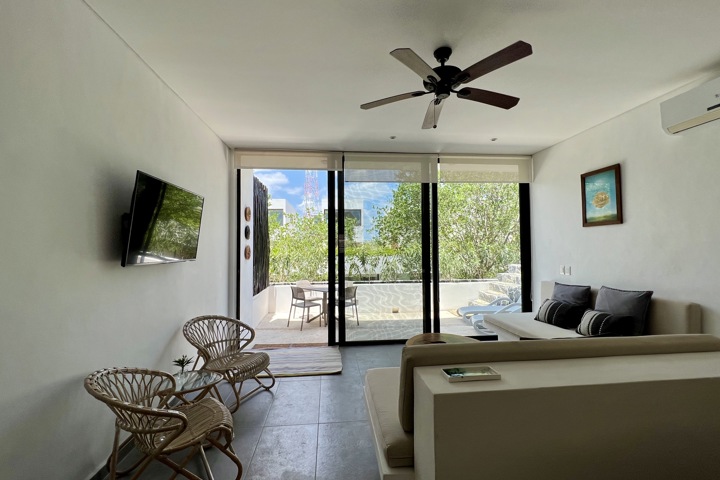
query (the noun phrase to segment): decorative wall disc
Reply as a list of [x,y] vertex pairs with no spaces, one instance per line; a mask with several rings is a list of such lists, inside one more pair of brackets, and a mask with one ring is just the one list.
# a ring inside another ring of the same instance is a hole
[[251,217],[251,210],[249,206],[246,206],[244,212],[244,217],[246,221],[249,221]]
[[251,231],[249,226],[246,226],[244,230],[244,234],[246,239],[249,239]]
[[246,246],[244,250],[244,255],[245,259],[250,259],[251,254],[251,250],[250,246]]

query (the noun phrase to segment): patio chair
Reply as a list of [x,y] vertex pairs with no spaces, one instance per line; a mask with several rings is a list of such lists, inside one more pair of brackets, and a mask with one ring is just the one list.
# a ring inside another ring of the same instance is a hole
[[[304,291],[306,300],[321,300],[322,296],[317,294],[316,292],[308,291]],[[295,285],[301,288],[309,287],[313,284],[308,280],[298,280]]]
[[514,306],[521,305],[522,299],[520,296],[514,303],[509,297],[502,296],[487,305],[472,305],[458,308],[458,315],[462,317],[466,322],[471,323],[471,316],[486,313],[498,313],[510,305]]
[[472,315],[469,319],[476,331],[482,332],[488,329],[484,325],[484,316],[487,314],[494,314],[513,313],[522,311],[522,303],[519,301],[504,306],[498,310],[494,312],[486,312]]
[[296,311],[298,307],[302,308],[301,321],[300,325],[301,325],[300,329],[302,332],[304,320],[305,315],[305,310],[307,310],[307,318],[310,319],[310,309],[316,307],[320,308],[320,314],[322,314],[322,304],[307,297],[305,290],[301,287],[291,286],[292,296],[290,310],[289,312],[287,326],[289,327],[293,311],[293,309]]
[[[235,403],[230,410],[234,414],[242,401],[262,389],[269,390],[275,385],[275,378],[269,368],[270,358],[266,352],[252,352],[242,351],[253,341],[256,332],[248,325],[239,320],[219,315],[207,315],[194,318],[185,323],[183,327],[183,333],[185,337],[198,351],[198,358],[195,363],[194,370],[201,357],[204,362],[202,369],[216,372],[222,375],[230,385],[235,397]],[[254,380],[259,386],[241,396],[242,384],[247,380]],[[265,373],[269,379],[267,384],[257,376]]]
[[356,296],[357,286],[346,286],[345,291],[345,308],[353,307],[355,312],[355,316],[357,325],[359,325],[359,317],[357,307],[357,300]]
[[[194,403],[167,408],[167,403],[175,390],[175,379],[171,374],[159,371],[135,368],[108,368],[91,373],[84,381],[85,389],[94,397],[107,405],[116,416],[113,448],[109,461],[110,479],[114,480],[123,473],[117,471],[120,430],[129,431],[131,440],[144,457],[137,465],[137,470],[131,479],[137,479],[154,459],[174,470],[173,479],[179,474],[193,480],[203,480],[198,476],[184,468],[195,454],[199,453],[208,478],[213,478],[203,445],[208,444],[216,447],[235,463],[238,469],[236,480],[240,480],[243,466],[232,448],[233,430],[233,419],[227,408],[215,398],[206,397]],[[177,462],[168,455],[190,448],[189,453]]]

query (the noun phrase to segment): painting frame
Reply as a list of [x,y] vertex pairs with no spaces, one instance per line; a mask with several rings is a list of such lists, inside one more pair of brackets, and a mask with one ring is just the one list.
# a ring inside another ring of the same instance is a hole
[[581,174],[582,215],[583,227],[623,224],[623,213],[620,163]]

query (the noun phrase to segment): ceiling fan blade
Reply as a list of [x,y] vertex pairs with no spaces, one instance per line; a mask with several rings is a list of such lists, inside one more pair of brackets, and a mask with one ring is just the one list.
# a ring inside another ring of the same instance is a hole
[[430,78],[434,78],[434,81],[440,81],[439,77],[431,67],[411,49],[407,48],[399,48],[390,52],[391,55],[416,73],[425,81],[431,81]]
[[391,103],[410,98],[421,96],[430,93],[426,91],[415,91],[389,97],[371,102],[366,103],[361,105],[360,108],[365,110],[373,108]]
[[444,99],[440,99],[434,98],[429,105],[422,125],[422,129],[437,128],[437,123],[444,103]]
[[520,99],[515,97],[499,93],[475,88],[465,87],[457,93],[457,97],[463,99],[484,103],[489,105],[505,109],[510,109],[517,105]]
[[455,78],[453,82],[454,86],[471,82],[477,78],[516,61],[532,54],[532,46],[524,41],[519,41],[491,55],[460,72]]

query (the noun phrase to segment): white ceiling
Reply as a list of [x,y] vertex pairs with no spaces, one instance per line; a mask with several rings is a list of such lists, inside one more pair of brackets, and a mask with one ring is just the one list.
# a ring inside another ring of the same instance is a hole
[[[720,68],[720,4],[719,0],[302,0],[85,0],[118,34],[230,147],[254,148],[467,153],[533,154]],[[446,101],[437,129],[420,130],[430,96],[414,98],[364,111],[359,104],[423,88],[419,77],[388,53],[395,48],[410,47],[434,68],[433,50],[449,44],[454,52],[448,63],[462,69],[520,39],[533,45],[534,54],[482,77],[467,85],[520,97],[520,104],[508,111],[452,97]]]

